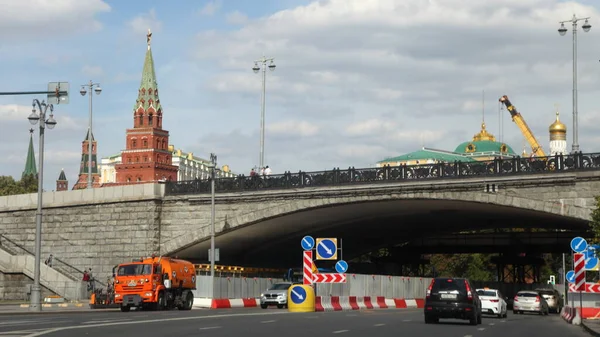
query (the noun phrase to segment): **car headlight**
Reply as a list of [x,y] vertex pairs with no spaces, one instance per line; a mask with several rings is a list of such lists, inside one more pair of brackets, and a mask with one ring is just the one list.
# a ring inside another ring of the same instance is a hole
[[262,297],[264,297],[264,294],[262,293],[259,295]]

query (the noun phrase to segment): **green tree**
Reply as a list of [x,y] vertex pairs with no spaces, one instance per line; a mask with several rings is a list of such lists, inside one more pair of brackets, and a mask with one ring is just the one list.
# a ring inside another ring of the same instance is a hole
[[32,175],[23,177],[21,181],[15,181],[13,177],[9,176],[0,176],[0,196],[14,195],[19,194],[33,193],[37,192],[37,177]]
[[591,213],[591,220],[589,224],[594,235],[594,238],[596,242],[600,241],[600,196],[596,196],[595,199],[595,206],[592,212]]

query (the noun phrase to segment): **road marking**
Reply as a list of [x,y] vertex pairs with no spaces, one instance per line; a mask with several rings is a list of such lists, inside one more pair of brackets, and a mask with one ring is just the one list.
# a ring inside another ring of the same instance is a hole
[[494,326],[496,324],[494,323],[489,323],[490,326]]
[[502,320],[499,322],[503,323],[506,323],[506,320]]
[[304,318],[308,319],[317,319],[320,317],[316,316],[308,316]]
[[270,320],[266,321],[261,321],[261,323],[272,323],[277,321],[275,320]]
[[350,330],[339,330],[337,331],[336,331],[331,332],[335,334],[347,332]]
[[466,335],[463,337],[472,337],[472,335]]
[[91,324],[106,323],[117,322],[121,322],[132,321],[132,319],[114,319],[112,320],[104,320],[88,321],[80,323],[82,324]]
[[354,317],[359,315],[356,314],[348,314],[345,316],[350,317]]
[[478,328],[479,331],[483,331],[486,329],[484,328]]
[[212,327],[207,327],[199,328],[199,330],[204,330],[217,329],[222,327],[220,326],[216,326]]
[[406,320],[403,320],[403,322],[409,322],[412,320],[408,319],[404,319]]
[[62,327],[54,328],[32,334],[26,337],[37,337],[61,331],[79,329],[88,329],[94,327],[100,327],[124,325],[144,324],[164,322],[185,321],[199,320],[216,318],[227,317],[240,317],[261,316],[274,315],[289,314],[289,312],[282,312],[274,311],[276,312],[262,313],[254,313],[232,314],[226,314],[189,317],[179,317],[159,319],[143,320],[135,321],[119,322],[105,323],[82,325]]
[[383,326],[386,324],[380,323],[378,324],[373,325],[376,327]]

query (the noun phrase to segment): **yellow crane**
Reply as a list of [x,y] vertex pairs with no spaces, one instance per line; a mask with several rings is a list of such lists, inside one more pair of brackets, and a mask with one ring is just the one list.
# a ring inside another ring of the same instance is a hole
[[531,147],[533,153],[537,157],[545,157],[547,156],[539,143],[536,139],[531,130],[521,115],[512,104],[506,94],[499,99],[500,102],[504,103],[504,104],[511,115],[513,121],[519,128],[527,141]]

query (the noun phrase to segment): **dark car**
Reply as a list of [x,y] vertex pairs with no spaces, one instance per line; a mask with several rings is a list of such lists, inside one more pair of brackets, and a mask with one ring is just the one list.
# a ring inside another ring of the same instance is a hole
[[471,325],[481,324],[482,320],[482,315],[481,302],[474,288],[468,279],[463,278],[434,278],[427,290],[424,308],[425,324],[438,323],[440,318],[459,319],[469,320]]

